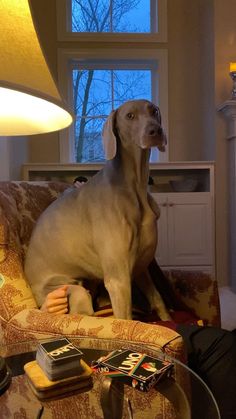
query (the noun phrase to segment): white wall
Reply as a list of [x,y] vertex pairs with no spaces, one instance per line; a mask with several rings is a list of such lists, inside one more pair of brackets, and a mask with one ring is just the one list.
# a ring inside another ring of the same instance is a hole
[[0,137],[0,181],[17,180],[21,179],[21,168],[22,164],[28,162],[28,139],[24,137]]
[[2,181],[9,180],[10,178],[10,146],[9,139],[6,137],[0,137],[0,180]]

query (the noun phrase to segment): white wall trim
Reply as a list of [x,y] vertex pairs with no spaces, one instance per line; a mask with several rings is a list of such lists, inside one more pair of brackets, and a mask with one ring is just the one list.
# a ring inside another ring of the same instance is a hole
[[229,282],[231,287],[234,292],[236,292],[236,257],[235,259],[236,251],[236,100],[228,100],[222,104],[217,108],[218,112],[222,112],[222,113],[226,120],[227,128],[226,139],[228,143],[228,170],[229,204],[228,224],[229,234]]

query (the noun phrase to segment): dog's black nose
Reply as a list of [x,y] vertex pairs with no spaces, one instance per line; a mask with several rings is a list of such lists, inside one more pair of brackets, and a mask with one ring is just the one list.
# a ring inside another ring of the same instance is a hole
[[149,129],[148,134],[148,135],[153,136],[159,135],[160,137],[163,133],[163,131],[161,127],[157,128],[158,127],[153,127]]

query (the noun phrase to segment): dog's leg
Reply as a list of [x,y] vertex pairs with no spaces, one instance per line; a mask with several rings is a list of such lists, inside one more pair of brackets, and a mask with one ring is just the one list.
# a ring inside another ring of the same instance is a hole
[[111,302],[114,315],[116,318],[125,319],[132,319],[132,314],[131,293],[131,284],[130,277],[124,277],[126,276],[118,277],[119,276],[114,277],[108,276],[104,276],[104,282],[105,286],[109,294]]
[[92,298],[90,292],[80,285],[69,285],[67,293],[68,297],[69,311],[70,314],[76,314],[93,315],[94,313],[92,302]]
[[161,320],[171,320],[171,316],[169,314],[167,310],[160,294],[153,283],[153,282],[150,275],[148,271],[144,271],[140,276],[135,277],[135,281],[140,290],[141,290],[146,297],[150,305],[151,309],[156,311],[159,316]]
[[136,227],[135,222],[129,224],[125,216],[120,216],[120,225],[109,222],[114,219],[112,215],[106,227],[105,223],[100,227],[103,234],[98,236],[104,238],[99,240],[99,247],[97,247],[98,254],[101,261],[101,265],[103,273],[103,278],[105,287],[108,292],[110,299],[114,315],[116,318],[125,319],[132,319],[132,307],[131,284],[131,275],[135,261],[137,248],[136,243]]

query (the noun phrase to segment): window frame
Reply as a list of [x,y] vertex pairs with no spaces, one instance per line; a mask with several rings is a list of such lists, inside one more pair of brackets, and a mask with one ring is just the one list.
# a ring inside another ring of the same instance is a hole
[[[58,81],[60,90],[68,104],[73,108],[72,71],[71,72],[73,62],[96,60],[99,62],[111,60],[109,61],[127,60],[134,63],[147,61],[152,62],[158,67],[158,72],[156,75],[156,84],[158,82],[158,102],[154,92],[154,96],[151,99],[160,106],[164,128],[168,136],[168,67],[167,48],[164,42],[167,42],[167,0],[150,0],[152,11],[158,12],[158,32],[133,34],[125,33],[75,33],[69,32],[71,11],[71,0],[57,0],[57,9],[58,47]],[[74,154],[74,123],[71,127],[59,132],[59,141],[60,163],[66,163],[71,162],[75,163]],[[168,161],[168,144],[165,153],[159,153],[158,163]],[[155,25],[153,20],[151,26]],[[153,86],[152,87],[152,94],[154,91]],[[88,164],[86,163],[77,163],[80,164]]]
[[[157,32],[145,33],[108,33],[110,32],[102,33],[75,33],[70,31],[71,23],[71,0],[57,0],[57,16],[58,38],[59,41],[82,42],[102,42],[115,43],[119,42],[123,43],[132,42],[130,43],[137,42],[141,43],[150,42],[167,42],[167,0],[150,0],[151,4],[151,26],[155,31],[156,25],[159,30]],[[158,18],[158,23],[155,18],[155,14]],[[158,10],[158,16],[156,15]]]
[[[76,61],[97,60],[107,60],[115,61],[119,56],[119,60],[137,61],[151,61],[158,66],[158,72],[157,76],[158,80],[158,103],[154,93],[153,100],[160,106],[163,124],[168,137],[168,73],[167,50],[161,49],[132,49],[132,60],[130,58],[130,49],[117,49],[89,48],[87,49],[59,49],[58,54],[58,78],[60,89],[65,99],[72,108],[73,100],[72,69]],[[59,132],[60,150],[60,163],[76,163],[74,157],[74,123],[70,127]],[[168,161],[168,144],[164,153],[160,153],[159,158],[160,162]],[[89,164],[87,163],[79,163],[82,164]]]

